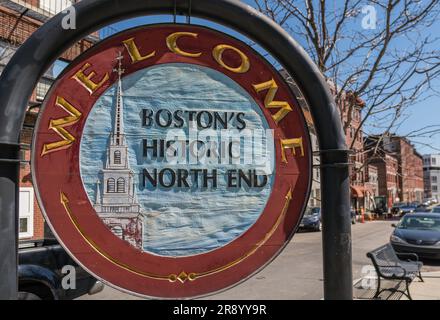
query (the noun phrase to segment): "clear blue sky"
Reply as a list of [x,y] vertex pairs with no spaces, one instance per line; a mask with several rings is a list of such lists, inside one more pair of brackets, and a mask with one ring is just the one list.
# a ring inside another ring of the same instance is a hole
[[[434,94],[429,99],[416,103],[404,112],[404,118],[406,119],[397,130],[397,134],[406,135],[412,131],[431,126],[438,126],[439,133],[433,136],[417,137],[411,138],[417,149],[421,154],[430,153],[440,153],[440,96],[432,92],[426,92],[426,95]],[[107,36],[113,31],[118,31],[138,25],[155,23],[172,22],[172,17],[168,16],[154,16],[152,17],[145,17],[128,20],[114,25],[114,30],[106,30],[102,36]],[[241,39],[245,40],[241,35],[222,26],[213,23],[198,19],[192,18],[190,23],[206,25],[219,29]],[[440,21],[430,29],[433,37],[440,37]],[[438,79],[431,84],[440,91],[440,79]],[[400,46],[405,47],[406,44],[403,40],[402,43],[395,43],[396,47]],[[185,22],[185,17],[178,17],[178,22]],[[367,122],[366,130],[370,132],[371,128]],[[248,0],[244,2],[252,3],[252,1]],[[361,22],[357,25],[361,29]],[[362,16],[358,17],[361,21]],[[379,21],[380,24],[380,16]]]

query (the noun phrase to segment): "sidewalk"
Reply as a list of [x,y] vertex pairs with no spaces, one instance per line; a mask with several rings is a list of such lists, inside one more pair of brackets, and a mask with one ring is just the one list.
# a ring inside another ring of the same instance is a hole
[[[416,279],[411,283],[409,290],[413,300],[440,300],[440,272],[422,272],[422,276],[425,282]],[[354,299],[359,300],[371,300],[376,292],[376,276],[371,275],[354,281]],[[399,293],[391,293],[390,291],[386,291],[381,294],[379,299],[386,300],[408,300],[407,297]],[[361,285],[362,281],[366,281],[370,283],[375,284],[370,289],[366,289]],[[405,290],[403,283],[399,288],[401,290]],[[386,282],[383,279],[382,282]]]
[[414,300],[440,300],[440,272],[422,272],[422,276],[425,282],[414,281],[410,287],[410,291],[412,295]]
[[[421,274],[426,282],[420,282],[416,280],[411,284],[410,288],[410,292],[412,296],[413,300],[440,300],[440,272],[425,272]],[[135,300],[142,299],[137,297],[123,293],[115,289],[105,286],[104,291],[95,296],[90,296],[86,295],[77,299],[82,300],[93,300],[97,299],[112,300],[118,299],[116,300]],[[362,297],[356,296],[356,288],[354,300],[361,300],[370,299],[374,294],[375,290],[368,292],[364,291],[366,295]],[[402,300],[406,300],[408,299],[404,296],[399,298]]]

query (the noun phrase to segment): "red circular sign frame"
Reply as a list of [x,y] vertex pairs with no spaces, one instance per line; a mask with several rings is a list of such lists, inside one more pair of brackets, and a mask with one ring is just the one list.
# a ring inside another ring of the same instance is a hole
[[[60,242],[82,267],[101,280],[124,291],[147,297],[176,298],[196,297],[225,289],[249,277],[268,263],[281,251],[296,230],[308,199],[311,182],[311,146],[306,124],[298,103],[285,81],[256,51],[240,41],[217,31],[203,27],[191,25],[161,24],[140,27],[123,32],[103,41],[76,59],[60,76],[52,87],[43,104],[34,135],[32,169],[38,200],[48,222]],[[270,127],[274,132],[276,159],[275,178],[270,197],[260,217],[245,233],[223,247],[199,255],[180,257],[165,257],[142,252],[115,236],[104,224],[98,216],[88,198],[81,179],[79,160],[81,136],[89,113],[97,100],[118,78],[111,72],[115,65],[115,58],[120,51],[124,57],[122,61],[126,76],[154,65],[172,63],[194,64],[214,69],[228,76],[248,92],[261,109]],[[137,61],[124,42],[132,38],[138,54],[143,58],[154,52],[151,57]],[[101,86],[92,88],[73,78],[80,70],[93,84]],[[80,114],[59,107],[56,100],[60,97],[71,104]],[[280,119],[275,120],[277,113],[281,110],[279,102],[287,102],[291,109]],[[170,47],[166,40],[170,35],[183,32],[197,35],[180,34]],[[44,152],[47,145],[62,142],[54,152]],[[272,99],[274,107],[267,109],[269,90],[275,93]],[[256,90],[255,85],[265,83],[272,80],[274,85]],[[213,54],[213,50],[220,45],[226,45],[220,56]],[[249,67],[246,71],[243,55],[248,58]]]

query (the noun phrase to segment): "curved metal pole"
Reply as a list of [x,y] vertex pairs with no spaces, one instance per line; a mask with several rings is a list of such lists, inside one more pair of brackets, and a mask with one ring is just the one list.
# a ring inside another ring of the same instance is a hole
[[[322,75],[301,47],[278,25],[251,7],[237,0],[192,0],[191,15],[217,22],[236,30],[258,43],[274,56],[295,79],[309,103],[317,131],[321,152],[321,182],[323,221],[324,281],[324,298],[329,299],[352,299],[351,234],[347,150],[338,112],[333,98]],[[109,24],[132,17],[159,14],[186,14],[189,9],[187,0],[178,0],[175,8],[175,0],[84,0],[74,5],[76,9],[76,30],[64,30],[61,23],[64,16],[61,12],[36,31],[17,51],[3,72],[0,78],[0,149],[11,148],[16,150],[28,100],[39,79],[50,65],[68,48],[85,36]],[[11,252],[12,237],[16,238],[16,234],[12,234],[12,230],[16,228],[16,219],[9,219],[16,215],[17,208],[13,194],[17,195],[17,178],[10,176],[11,168],[7,169],[3,164],[0,168],[0,248],[0,256],[4,258],[0,265],[0,298],[14,296],[14,289],[10,292],[1,285],[16,273],[12,269],[16,262],[16,253]],[[16,152],[6,154],[0,151],[0,157],[12,160],[17,158]],[[17,170],[19,164],[14,164],[13,173]],[[8,239],[8,246],[4,245],[4,239]]]

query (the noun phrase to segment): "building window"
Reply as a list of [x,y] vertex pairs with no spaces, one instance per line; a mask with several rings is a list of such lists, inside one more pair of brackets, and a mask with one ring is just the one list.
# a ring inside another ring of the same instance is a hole
[[29,187],[21,187],[19,195],[19,238],[29,238],[33,237],[34,233],[33,226],[34,202],[34,193],[33,188]]
[[438,181],[437,176],[432,176],[431,179],[433,183],[437,183],[437,179]]
[[433,158],[431,159],[432,165],[436,165],[436,158]]
[[117,181],[117,193],[125,193],[125,179],[121,178],[120,177]]
[[436,186],[432,186],[432,190],[433,192],[437,192],[438,191],[438,187]]
[[121,226],[113,226],[112,228],[111,226],[111,231],[117,236],[122,239],[123,237],[123,230]]
[[43,10],[52,14],[55,14],[65,9],[70,6],[75,2],[71,0],[40,0],[39,7]]
[[45,97],[51,86],[51,81],[43,79],[37,83],[35,94],[36,92],[36,100],[39,101],[43,101]]
[[114,164],[121,164],[121,152],[118,150],[114,152]]
[[114,193],[115,191],[115,179],[111,178],[110,177],[107,181],[107,192],[110,193]]

